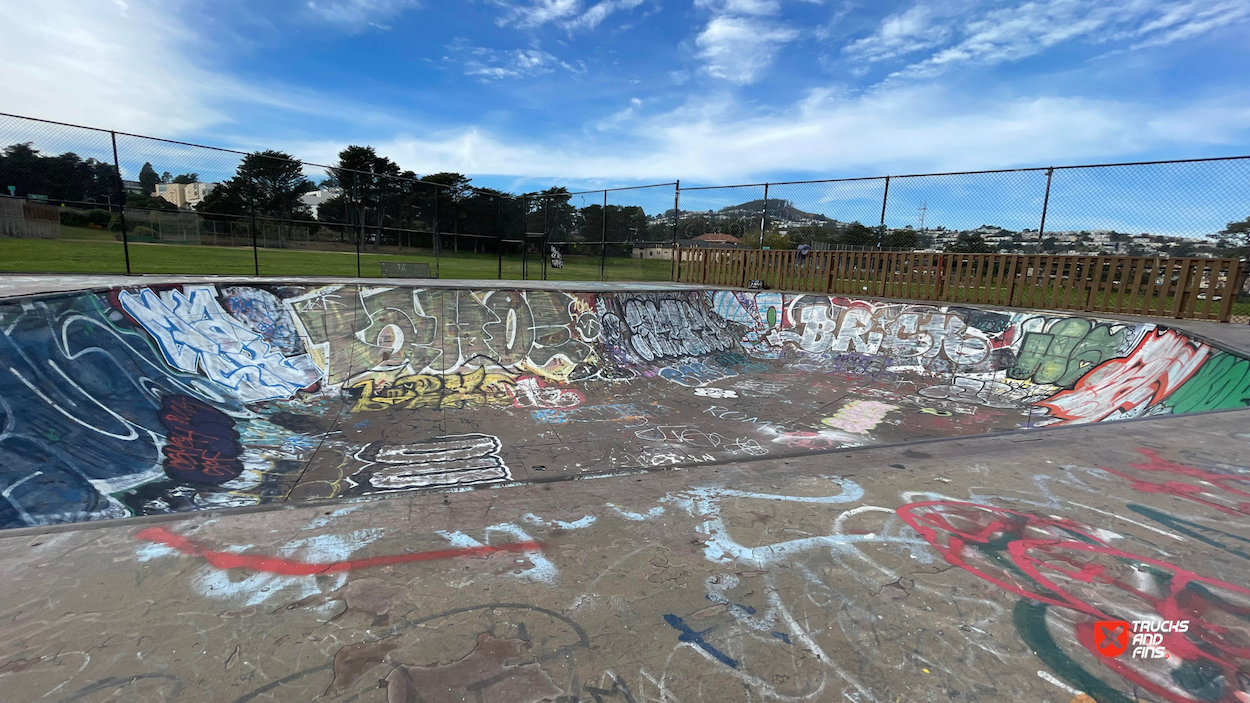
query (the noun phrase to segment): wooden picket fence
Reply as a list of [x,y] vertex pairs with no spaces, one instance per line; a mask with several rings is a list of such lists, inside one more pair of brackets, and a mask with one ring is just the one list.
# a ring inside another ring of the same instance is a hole
[[795,250],[778,250],[677,248],[673,257],[673,281],[743,289],[754,279],[773,290],[972,304],[1229,321],[1242,271],[1238,259],[1180,258],[1156,258],[1117,256],[1028,255],[853,251],[820,251],[801,256]]

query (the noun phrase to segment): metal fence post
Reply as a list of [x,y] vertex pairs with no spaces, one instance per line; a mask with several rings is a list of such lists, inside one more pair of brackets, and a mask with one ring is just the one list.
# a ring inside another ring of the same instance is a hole
[[879,227],[879,236],[878,249],[882,249],[884,245],[885,225],[885,221],[890,181],[890,177],[886,175],[885,181],[882,206]]
[[432,234],[433,238],[433,249],[436,260],[435,273],[436,279],[441,277],[440,269],[441,259],[441,238],[438,231],[439,221],[438,205],[439,205],[440,192],[439,188],[436,184],[433,188],[434,193]]
[[497,206],[497,223],[496,227],[497,233],[497,244],[498,264],[497,279],[502,281],[503,244],[502,213],[502,198],[496,196]]
[[1045,225],[1048,209],[1048,205],[1054,168],[1051,167],[1047,169],[1047,178],[1042,212],[1038,235],[1038,240],[1039,248],[1045,229]]
[[114,161],[116,180],[116,192],[119,199],[118,213],[122,237],[126,271],[127,276],[131,274],[131,266],[128,245],[128,237],[124,210],[126,197],[126,193],[120,167],[115,132],[110,131]]
[[[252,165],[251,161],[245,161],[249,185],[249,200],[250,226],[254,258],[254,275],[259,275],[259,264],[257,242],[257,228],[255,198],[255,180],[252,174]],[[250,155],[244,159],[250,158]]]
[[528,280],[527,263],[528,233],[528,198],[526,194],[522,194],[521,207],[521,243],[522,265],[522,280]]
[[675,262],[671,266],[670,280],[675,281],[679,280],[680,276],[680,257],[677,244],[679,215],[680,181],[679,179],[675,182],[674,205],[674,215],[672,232],[673,236],[672,247],[670,251],[670,260]]
[[547,280],[547,263],[549,256],[549,215],[550,195],[544,199],[544,225],[543,242],[541,255],[542,265],[542,280]]
[[769,192],[769,183],[764,183],[764,194],[763,209],[760,233],[760,249],[764,249],[764,237],[767,225]]
[[601,281],[606,280],[606,243],[607,221],[607,189],[604,190],[601,225]]
[[358,186],[359,176],[359,172],[353,172],[353,199],[356,205],[357,228],[356,249],[357,277],[361,278],[361,247],[363,235],[363,225],[364,213],[363,204],[360,200]]

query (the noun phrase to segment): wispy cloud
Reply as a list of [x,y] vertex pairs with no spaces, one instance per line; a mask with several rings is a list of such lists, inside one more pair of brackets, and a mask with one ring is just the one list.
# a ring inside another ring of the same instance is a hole
[[593,29],[603,22],[607,17],[615,12],[632,10],[642,5],[647,0],[603,0],[592,6],[579,16],[574,19],[563,24],[565,28],[571,31],[579,29]]
[[586,7],[582,0],[490,0],[495,5],[505,10],[496,21],[499,26],[514,26],[524,29],[536,28],[549,23],[553,24],[571,33],[578,30],[593,30],[613,13],[636,9],[648,0],[603,0]]
[[926,6],[918,5],[898,14],[887,17],[876,32],[871,35],[852,42],[843,48],[843,53],[852,59],[873,62],[886,60],[942,45],[950,35],[951,28],[936,21],[934,10]]
[[711,12],[711,17],[694,42],[698,47],[697,57],[703,62],[704,71],[711,76],[742,85],[755,82],[771,64],[782,47],[798,38],[798,31],[769,17],[780,12],[780,3],[776,0],[695,0],[695,6]]
[[533,28],[547,23],[570,19],[576,16],[582,11],[583,5],[582,0],[490,0],[493,4],[505,10],[496,21],[499,26],[515,25],[521,28]]
[[705,70],[708,74],[738,84],[748,84],[756,81],[771,63],[782,46],[798,38],[798,32],[790,28],[745,17],[722,16],[711,19],[696,39],[696,43],[699,48],[698,57],[703,60]]
[[448,47],[450,54],[443,59],[448,62],[461,64],[465,75],[474,76],[488,82],[493,80],[530,78],[554,72],[559,68],[572,73],[581,73],[584,69],[577,65],[563,61],[554,55],[538,48],[506,50],[500,50],[484,47],[468,46],[466,41],[459,40]]
[[306,6],[311,16],[320,21],[339,26],[348,31],[356,32],[370,26],[385,30],[391,29],[385,21],[406,11],[420,6],[420,0],[308,0]]
[[891,60],[929,50],[930,55],[895,72],[894,77],[931,78],[961,65],[998,65],[1034,56],[1064,43],[1079,41],[1094,45],[1123,44],[1125,49],[1158,46],[1196,37],[1219,27],[1250,21],[1250,3],[1245,0],[1185,0],[1159,3],[1140,0],[1033,0],[988,10],[974,3],[962,6],[919,4],[884,19],[875,32],[849,44],[842,50],[847,59],[874,62]]
[[226,94],[245,94],[248,90],[229,77],[205,67],[209,64],[194,55],[203,46],[195,35],[161,4],[112,2],[105,0],[50,1],[23,10],[20,22],[11,17],[0,24],[0,65],[4,66],[4,90],[0,92],[0,107],[5,111],[66,121],[113,126],[122,129],[176,135],[227,119],[213,98]]

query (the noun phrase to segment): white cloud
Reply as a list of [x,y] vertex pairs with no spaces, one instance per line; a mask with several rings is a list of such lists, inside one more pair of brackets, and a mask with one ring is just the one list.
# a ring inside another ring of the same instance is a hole
[[[702,98],[667,114],[638,119],[631,111],[626,132],[615,130],[604,140],[525,142],[474,127],[418,137],[400,136],[375,146],[407,167],[422,173],[449,170],[472,174],[560,180],[603,180],[623,182],[681,180],[717,184],[758,180],[771,174],[802,173],[836,176],[949,171],[1109,159],[1137,155],[1148,149],[1227,144],[1250,136],[1250,111],[1246,94],[1193,103],[1184,108],[1072,97],[1024,97],[996,102],[994,110],[983,110],[983,104],[937,86],[888,88],[855,98],[822,90],[779,114],[742,118],[743,106],[731,98]],[[298,153],[333,155],[342,143],[293,145]],[[1154,115],[1148,122],[1138,118],[1142,114]]]
[[407,10],[420,6],[419,0],[309,0],[306,6],[313,17],[321,21],[340,26],[350,31],[358,31],[368,26],[386,30],[392,29],[381,22]]
[[515,25],[522,28],[531,28],[540,26],[546,23],[569,19],[579,14],[582,10],[583,4],[581,0],[490,0],[496,5],[504,9],[504,13],[496,20],[499,26]]
[[703,63],[703,69],[708,75],[741,85],[755,82],[771,64],[782,46],[798,38],[798,31],[770,17],[781,12],[780,0],[694,0],[695,7],[710,12],[710,19],[695,40],[698,50],[696,55]]
[[578,29],[593,29],[605,20],[608,16],[617,11],[626,11],[634,9],[642,5],[645,0],[602,0],[589,8],[588,10],[572,21],[566,22],[563,26],[570,31]]
[[478,77],[486,83],[493,80],[530,78],[551,73],[558,69],[562,69],[572,74],[584,73],[584,67],[561,60],[554,55],[539,48],[504,50],[469,45],[466,39],[460,38],[447,47],[450,54],[442,58],[447,63],[462,64],[465,75]]
[[206,67],[207,63],[193,54],[203,45],[178,19],[169,4],[161,2],[118,3],[107,0],[49,0],[21,9],[18,21],[16,6],[0,27],[0,57],[4,87],[0,92],[0,108],[7,112],[140,132],[174,136],[225,120],[216,97],[247,94],[250,90],[233,80]]
[[857,40],[843,48],[843,52],[853,59],[875,62],[938,46],[945,41],[951,29],[936,23],[933,10],[925,6],[918,5],[898,14],[887,17],[873,35]]
[[593,30],[614,12],[634,10],[647,0],[602,0],[586,8],[581,0],[491,0],[492,3],[503,8],[504,12],[496,22],[501,26],[514,25],[520,28],[535,28],[552,22],[570,33],[579,30]]
[[537,49],[520,49],[509,51],[500,51],[477,47],[471,50],[472,57],[464,65],[466,75],[477,76],[487,79],[526,78],[549,73],[562,64],[553,54]]
[[715,15],[741,15],[764,16],[777,15],[781,9],[780,0],[695,0],[695,7],[712,11]]
[[708,74],[739,84],[748,84],[757,80],[772,62],[781,46],[798,38],[798,32],[788,27],[745,17],[729,16],[719,16],[711,19],[695,41],[699,48],[698,57],[704,61],[704,69]]
[[843,50],[849,60],[876,61],[894,59],[923,50],[933,50],[929,56],[898,71],[894,77],[933,77],[961,65],[993,65],[1025,59],[1064,43],[1080,40],[1089,44],[1128,43],[1132,49],[1169,44],[1250,19],[1250,3],[1245,0],[1182,0],[1175,2],[1148,2],[1144,0],[1032,0],[987,11],[975,4],[959,6],[918,4],[902,13],[888,16],[873,34],[850,43]]
[[639,98],[635,97],[630,99],[628,107],[611,114],[611,115],[595,124],[595,128],[600,131],[605,131],[617,129],[635,119],[639,108],[643,105],[643,101]]

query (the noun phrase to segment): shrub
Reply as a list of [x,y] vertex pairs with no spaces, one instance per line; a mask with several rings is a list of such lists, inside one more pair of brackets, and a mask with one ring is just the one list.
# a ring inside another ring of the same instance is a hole
[[60,220],[63,225],[79,227],[86,227],[96,229],[102,229],[108,227],[113,216],[108,210],[99,209],[83,210],[71,208],[60,208]]

